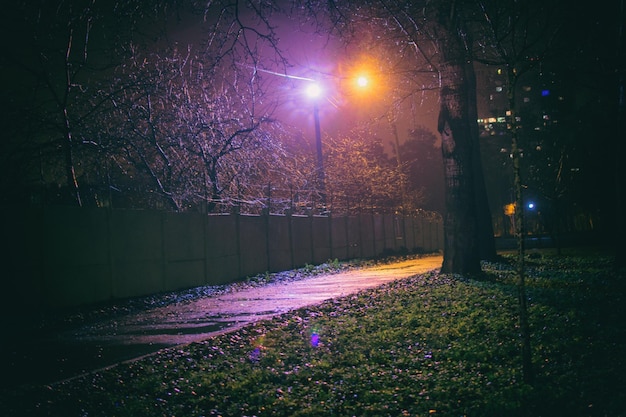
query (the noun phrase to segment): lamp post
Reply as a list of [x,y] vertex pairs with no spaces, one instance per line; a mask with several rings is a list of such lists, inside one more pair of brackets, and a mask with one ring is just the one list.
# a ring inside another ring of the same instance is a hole
[[322,146],[320,125],[319,114],[319,107],[317,101],[315,101],[314,106],[314,113],[315,135],[316,142],[317,164],[317,177],[321,203],[324,210],[325,210],[326,206],[325,172],[324,170]]
[[321,87],[317,84],[311,84],[307,89],[307,93],[313,100],[313,109],[315,133],[317,164],[316,168],[317,174],[317,188],[320,194],[320,199],[323,211],[327,210],[326,209],[325,171],[324,173],[323,155],[321,135],[319,112],[319,98],[322,93]]
[[[316,168],[317,174],[317,189],[320,195],[321,208],[322,212],[326,212],[327,209],[326,204],[326,197],[325,175],[320,124],[319,107],[319,103],[323,93],[322,87],[316,82],[312,82],[307,88],[306,93],[313,101],[313,110],[315,133],[316,148],[317,164]],[[355,84],[353,87],[361,91],[369,87],[370,81],[366,75],[361,75],[352,79]]]

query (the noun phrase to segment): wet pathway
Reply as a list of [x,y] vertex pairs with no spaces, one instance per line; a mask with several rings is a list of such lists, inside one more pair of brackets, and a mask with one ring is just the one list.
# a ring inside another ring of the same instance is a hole
[[7,368],[3,372],[13,384],[30,383],[51,383],[158,351],[163,348],[199,341],[219,334],[237,329],[251,323],[329,299],[347,295],[388,282],[441,268],[442,256],[428,256],[399,262],[326,275],[320,275],[292,282],[282,282],[155,308],[129,315],[76,327],[57,334],[33,338],[28,343],[15,348],[5,356]]

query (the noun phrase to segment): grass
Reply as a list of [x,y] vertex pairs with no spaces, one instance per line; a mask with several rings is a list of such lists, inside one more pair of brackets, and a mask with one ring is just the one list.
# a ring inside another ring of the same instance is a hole
[[545,250],[540,257],[529,257],[527,286],[536,382],[531,386],[522,383],[515,279],[511,257],[506,255],[501,263],[484,263],[482,276],[466,277],[432,273],[420,275],[286,314],[201,343],[196,343],[58,385],[15,390],[0,397],[3,415],[88,416],[502,416],[626,416],[626,365],[624,357],[626,342],[624,284],[612,269],[612,258],[600,252],[580,252],[559,256]]

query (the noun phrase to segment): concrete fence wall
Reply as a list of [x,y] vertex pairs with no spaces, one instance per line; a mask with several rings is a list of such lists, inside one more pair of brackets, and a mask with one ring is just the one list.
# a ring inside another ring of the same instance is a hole
[[258,273],[286,270],[310,264],[319,264],[335,258],[341,260],[372,257],[402,249],[430,251],[441,249],[443,244],[442,224],[421,218],[392,215],[362,214],[347,217],[295,216],[204,215],[199,213],[174,213],[154,211],[93,209],[60,207],[48,207],[39,209],[7,208],[0,209],[5,247],[2,252],[6,257],[4,283],[9,290],[10,300],[21,306],[61,307],[95,303],[115,298],[126,298],[205,285],[225,284]]

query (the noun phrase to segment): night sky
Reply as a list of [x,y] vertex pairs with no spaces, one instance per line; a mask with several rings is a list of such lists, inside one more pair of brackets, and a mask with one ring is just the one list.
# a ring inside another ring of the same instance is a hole
[[[607,200],[598,204],[606,209],[613,189],[614,149],[623,142],[624,132],[617,131],[617,64],[621,58],[618,52],[619,1],[612,1],[602,7],[568,4],[553,15],[561,26],[560,45],[554,56],[548,57],[542,71],[549,71],[556,91],[561,90],[565,98],[573,103],[568,109],[573,113],[567,120],[578,125],[568,139],[579,143],[578,148],[588,155],[590,161],[583,184],[590,189],[590,198]],[[391,143],[391,135],[386,113],[391,102],[385,91],[379,91],[372,97],[350,97],[335,84],[345,81],[344,74],[360,60],[370,59],[376,51],[376,34],[368,33],[374,45],[365,53],[328,37],[324,31],[319,31],[310,18],[300,20],[278,16],[271,22],[276,31],[278,43],[289,65],[266,65],[266,69],[301,78],[324,78],[331,81],[333,91],[320,109],[323,131],[327,134],[334,134],[365,122],[372,122],[377,134]],[[32,108],[32,103],[41,103],[44,109],[51,100],[60,100],[46,91],[45,79],[63,85],[64,72],[45,72],[59,69],[67,39],[67,29],[62,22],[51,21],[49,27],[35,22],[37,18],[31,5],[17,3],[6,13],[2,39],[4,53],[0,62],[0,73],[5,81],[2,108],[4,131],[3,146],[12,142],[4,155],[20,154],[29,150],[8,139],[31,136],[36,125],[21,108]],[[111,72],[97,69],[108,65],[108,47],[120,38],[133,35],[139,42],[148,44],[163,35],[160,42],[177,40],[181,47],[200,32],[189,21],[203,17],[174,12],[165,25],[162,16],[150,20],[150,25],[140,24],[134,33],[128,32],[123,20],[116,21],[106,18],[96,21],[90,34],[90,64],[83,71],[84,77],[100,77]],[[313,138],[312,107],[300,97],[300,80],[271,79],[273,75],[266,73],[264,78],[280,92],[282,105],[276,110],[277,119],[303,130],[306,138]],[[438,92],[433,90],[420,92],[399,106],[398,131],[402,142],[406,140],[410,129],[422,126],[435,131],[438,106]],[[21,178],[29,169],[28,164],[17,164],[6,158],[3,164],[3,178]],[[84,27],[77,24],[73,54],[79,54]],[[47,45],[47,49],[38,52],[32,41],[33,28],[39,29],[40,44]],[[265,44],[260,54],[273,55]],[[376,70],[383,71],[389,68],[382,62]],[[40,83],[40,88],[33,94],[33,83]],[[27,15],[33,26],[21,19]],[[485,101],[485,95],[478,97],[479,103]],[[62,95],[62,89],[55,88],[56,94]],[[54,13],[52,7],[42,15]]]

